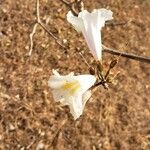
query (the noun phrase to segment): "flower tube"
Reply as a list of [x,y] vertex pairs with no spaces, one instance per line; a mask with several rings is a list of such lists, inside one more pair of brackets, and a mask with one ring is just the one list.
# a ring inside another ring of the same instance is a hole
[[71,11],[68,12],[67,17],[68,22],[71,23],[78,32],[82,32],[88,46],[91,52],[96,60],[101,60],[102,56],[102,49],[101,32],[101,28],[104,27],[105,23],[105,21],[113,19],[112,14],[113,14],[112,11],[103,8],[101,9],[95,9],[90,13],[86,10],[81,11],[78,16],[78,17],[73,15]]

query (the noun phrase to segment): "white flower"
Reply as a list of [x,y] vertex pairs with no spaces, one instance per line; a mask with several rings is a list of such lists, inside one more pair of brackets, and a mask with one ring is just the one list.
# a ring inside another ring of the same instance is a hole
[[113,19],[112,14],[113,14],[112,11],[103,8],[101,9],[94,9],[90,14],[87,10],[83,10],[83,11],[79,13],[78,17],[74,16],[71,12],[71,11],[68,12],[67,17],[68,22],[71,23],[78,32],[82,32],[85,39],[88,45],[91,52],[96,60],[101,60],[102,54],[102,46],[101,37],[101,33],[100,31],[103,26],[104,28],[105,22],[105,21]]
[[68,105],[70,109],[71,114],[73,115],[74,119],[77,119],[82,113],[85,105],[87,101],[90,97],[91,96],[91,92],[86,90],[88,90],[94,84],[96,80],[95,76],[89,75],[82,75],[74,76],[73,72],[69,74],[64,76],[59,75],[59,73],[55,70],[53,70],[53,74],[55,75],[50,76],[50,78],[48,82],[49,87],[52,89],[53,97],[55,101],[59,101],[64,105]]

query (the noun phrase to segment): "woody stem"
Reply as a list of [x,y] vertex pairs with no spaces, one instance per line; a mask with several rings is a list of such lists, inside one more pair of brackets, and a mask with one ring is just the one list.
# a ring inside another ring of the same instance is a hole
[[121,52],[117,50],[115,50],[111,48],[109,48],[103,45],[103,52],[110,53],[111,54],[120,56],[125,57],[131,59],[132,59],[143,62],[148,63],[150,63],[150,58],[142,56],[139,56],[131,53]]

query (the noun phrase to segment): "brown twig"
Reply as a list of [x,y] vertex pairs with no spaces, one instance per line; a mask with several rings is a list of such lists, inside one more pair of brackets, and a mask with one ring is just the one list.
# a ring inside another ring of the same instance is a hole
[[78,11],[79,12],[83,10],[84,10],[84,2],[83,4],[82,0],[75,0],[75,1]]
[[90,65],[89,64],[81,52],[79,52],[79,54],[84,61],[86,65],[90,68]]
[[64,120],[60,123],[60,125],[57,129],[55,133],[51,143],[51,147],[55,148],[54,147],[56,146],[59,135],[62,130],[64,126],[67,122],[68,120],[68,118]]
[[45,25],[44,25],[40,19],[39,3],[39,0],[36,0],[36,16],[37,20],[36,21],[38,22],[36,22],[30,35],[30,45],[29,56],[31,56],[33,48],[33,37],[36,31],[37,25],[39,25],[53,38],[56,42],[58,44],[63,48],[66,49],[66,48],[61,42],[58,38],[58,37],[55,36],[51,31],[47,29]]
[[[70,3],[65,0],[61,0],[61,2],[65,4],[71,11],[73,14],[73,15],[78,16],[78,13],[82,10],[83,10],[84,5],[83,4],[82,0],[74,0],[74,1]],[[75,6],[75,4],[77,9],[76,11]]]
[[40,21],[41,23],[40,17],[39,4],[39,0],[36,0],[36,15],[38,24]]
[[56,40],[54,41],[58,42],[56,43],[59,44],[62,48],[67,49],[66,46],[64,46],[58,38],[58,37],[55,36],[52,32],[48,30],[44,24],[40,21],[39,24],[52,38]]
[[73,6],[74,2],[70,3],[65,0],[61,0],[61,2],[65,4],[71,11],[73,14],[73,15],[78,16],[78,12],[75,10]]
[[29,56],[31,56],[33,48],[33,37],[36,31],[37,26],[38,24],[36,22],[35,24],[32,31],[30,35],[30,45]]
[[109,53],[114,55],[118,55],[119,56],[124,57],[135,60],[147,63],[150,63],[150,58],[142,56],[139,56],[134,54],[123,52],[118,51],[120,50],[115,50],[107,47],[103,45],[103,52]]
[[125,25],[128,23],[129,23],[129,21],[119,22],[110,21],[106,21],[106,23],[105,24],[109,26],[119,26],[122,25],[120,26]]

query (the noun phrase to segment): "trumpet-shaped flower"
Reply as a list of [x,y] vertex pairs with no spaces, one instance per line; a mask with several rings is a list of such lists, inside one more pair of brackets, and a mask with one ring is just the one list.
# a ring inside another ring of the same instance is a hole
[[94,9],[91,14],[88,11],[84,10],[83,11],[79,13],[78,17],[74,16],[71,11],[68,12],[67,17],[68,22],[71,23],[78,32],[82,32],[84,37],[91,52],[96,60],[101,60],[102,54],[102,50],[101,33],[101,28],[105,25],[105,21],[113,19],[112,15],[112,11],[103,8],[101,9]]
[[70,109],[71,114],[73,115],[74,119],[77,119],[82,113],[85,105],[88,99],[90,98],[91,94],[90,90],[87,90],[94,84],[96,80],[95,76],[89,75],[82,75],[74,76],[74,74],[73,73],[67,74],[69,75],[62,76],[55,70],[53,70],[53,74],[55,75],[50,76],[48,83],[49,86],[52,90],[53,97],[55,101],[59,101],[64,105],[68,105]]

